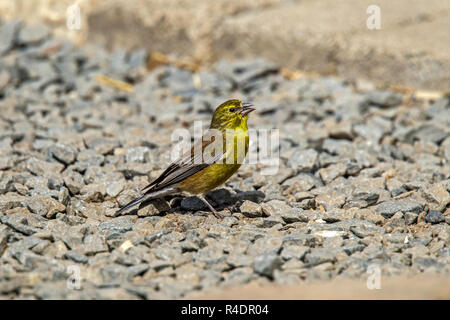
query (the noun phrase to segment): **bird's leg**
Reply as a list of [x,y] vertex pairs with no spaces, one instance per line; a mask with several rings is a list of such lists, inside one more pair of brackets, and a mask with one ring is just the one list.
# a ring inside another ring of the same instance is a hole
[[198,199],[199,197],[207,206],[212,212],[216,218],[221,219],[223,219],[223,216],[217,212],[207,200],[202,196],[198,195]]
[[232,214],[237,207],[239,207],[240,203],[238,200],[237,202],[231,205],[225,207],[224,209],[229,211]]

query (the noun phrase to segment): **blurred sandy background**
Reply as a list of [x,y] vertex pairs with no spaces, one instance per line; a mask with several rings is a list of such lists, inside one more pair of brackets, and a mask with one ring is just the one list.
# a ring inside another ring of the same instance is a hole
[[[0,18],[4,20],[19,19],[31,24],[44,23],[51,27],[57,35],[68,38],[80,45],[101,44],[111,49],[144,47],[151,52],[160,52],[206,65],[218,60],[257,56],[266,58],[286,67],[323,74],[334,74],[350,79],[368,79],[380,85],[392,85],[439,90],[448,90],[450,86],[450,1],[436,0],[379,0],[375,1],[357,0],[337,1],[329,0],[256,0],[251,1],[233,0],[128,0],[124,1],[118,0],[0,0]],[[450,299],[450,279],[421,277],[414,279],[386,279],[381,290],[367,290],[364,278],[359,281],[342,280],[329,283],[308,283],[295,287],[284,287],[268,285],[262,288],[249,285],[224,291],[198,295],[193,298],[263,299],[276,297],[282,299],[315,298],[356,298],[360,299],[391,298]],[[66,25],[66,8],[75,3],[81,8],[81,30],[69,30]],[[381,7],[381,30],[371,31],[366,26],[367,8],[372,3]]]
[[353,299],[360,299],[364,300],[371,299],[434,299],[432,300],[450,299],[450,279],[444,277],[421,275],[413,278],[392,278],[382,277],[380,281],[380,289],[368,289],[366,279],[357,280],[343,279],[336,279],[329,281],[320,281],[295,285],[285,285],[287,286],[273,285],[261,286],[253,284],[248,284],[241,287],[234,287],[227,290],[195,293],[187,297],[189,299],[225,299],[229,300],[246,299],[262,300],[281,299],[285,300],[308,299],[342,299],[346,300]]
[[[251,1],[233,0],[107,0],[0,0],[0,18],[5,19],[23,19],[30,23],[44,22],[55,30],[57,34],[67,37],[80,44],[87,43],[102,44],[110,48],[128,48],[143,47],[152,52],[160,52],[207,64],[222,58],[239,58],[251,56],[265,57],[289,68],[342,76],[348,79],[368,79],[380,85],[394,85],[426,89],[445,90],[450,89],[450,1],[436,0],[376,0],[350,0],[337,2],[332,0],[255,0]],[[66,8],[76,3],[81,8],[81,30],[69,30],[66,26]],[[381,30],[369,30],[366,25],[368,5],[377,4],[381,10]]]

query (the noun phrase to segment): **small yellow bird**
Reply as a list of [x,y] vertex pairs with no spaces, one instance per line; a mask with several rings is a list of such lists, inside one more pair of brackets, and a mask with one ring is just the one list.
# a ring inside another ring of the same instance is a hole
[[[222,184],[230,178],[239,168],[248,151],[249,141],[247,121],[249,113],[255,110],[250,103],[243,103],[239,100],[233,99],[222,103],[214,112],[209,131],[204,135],[200,141],[196,142],[189,152],[185,153],[182,157],[170,164],[162,174],[142,190],[143,194],[120,209],[117,213],[121,213],[129,208],[146,200],[158,198],[171,194],[185,192],[198,196],[207,206],[217,218],[223,218],[204,197],[206,193]],[[205,136],[209,136],[208,141],[204,141]]]

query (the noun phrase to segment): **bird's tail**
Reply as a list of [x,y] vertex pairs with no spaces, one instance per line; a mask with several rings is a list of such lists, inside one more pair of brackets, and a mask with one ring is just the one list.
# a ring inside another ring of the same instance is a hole
[[116,214],[120,214],[130,208],[137,204],[138,204],[148,199],[150,195],[149,194],[145,194],[133,200],[117,211]]
[[162,190],[160,190],[153,192],[146,193],[139,197],[133,200],[128,203],[123,207],[116,212],[117,215],[122,213],[123,212],[136,205],[150,199],[155,199],[176,192],[176,188],[169,187]]

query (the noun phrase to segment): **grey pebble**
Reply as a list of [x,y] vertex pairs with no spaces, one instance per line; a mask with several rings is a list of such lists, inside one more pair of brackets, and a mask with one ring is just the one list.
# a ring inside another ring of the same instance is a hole
[[27,26],[29,25],[22,27],[19,33],[18,38],[19,43],[24,44],[30,44],[34,45],[42,41],[47,38],[50,34],[50,29],[45,26],[41,25],[39,25]]
[[366,97],[369,102],[378,105],[382,107],[392,107],[398,105],[402,102],[402,96],[399,94],[394,93],[389,91],[374,91],[369,93]]
[[377,206],[376,212],[387,218],[392,217],[395,213],[400,211],[404,213],[409,212],[413,212],[418,213],[423,210],[424,206],[416,201],[412,200],[393,200],[384,202]]
[[425,220],[430,223],[434,224],[445,221],[444,220],[444,217],[443,217],[441,212],[436,210],[430,210],[425,216]]
[[207,207],[199,198],[195,197],[185,197],[181,202],[181,208],[185,210],[197,211],[207,209]]
[[107,231],[118,232],[122,233],[125,232],[132,230],[132,228],[137,219],[135,216],[122,216],[124,217],[119,217],[111,219],[107,221],[103,222],[98,225],[98,228],[103,231]]
[[246,216],[251,218],[264,216],[263,215],[263,211],[260,205],[256,203],[252,202],[248,200],[245,200],[240,207],[240,211]]
[[273,276],[274,271],[282,265],[282,261],[279,256],[272,254],[268,255],[261,255],[256,257],[255,259],[253,268],[256,273],[269,277]]

